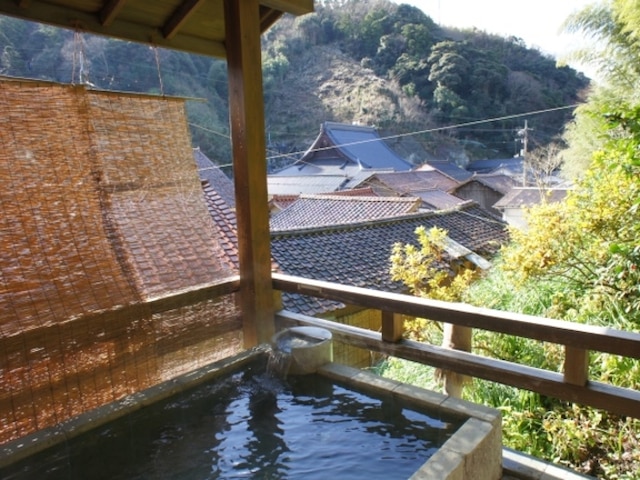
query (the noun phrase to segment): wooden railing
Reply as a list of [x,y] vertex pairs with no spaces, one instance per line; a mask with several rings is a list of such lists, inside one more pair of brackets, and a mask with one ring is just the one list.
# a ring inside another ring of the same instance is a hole
[[[329,329],[337,340],[355,346],[488,380],[536,392],[545,395],[602,409],[618,414],[640,418],[640,391],[589,380],[588,363],[589,351],[598,351],[640,360],[640,334],[603,327],[592,326],[470,306],[366,289],[278,274],[273,274],[273,285],[277,290],[324,298],[382,311],[382,330],[377,332],[286,311],[279,311],[275,319],[282,324],[298,324],[318,326]],[[564,374],[414,341],[402,339],[402,315],[417,317],[563,345],[565,350]]]

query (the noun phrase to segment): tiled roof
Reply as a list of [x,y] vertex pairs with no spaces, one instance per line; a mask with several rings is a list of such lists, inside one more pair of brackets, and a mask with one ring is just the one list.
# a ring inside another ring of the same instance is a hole
[[347,180],[344,176],[334,175],[288,176],[279,176],[269,175],[267,178],[269,195],[287,195],[318,194],[329,193],[341,189]]
[[[487,256],[496,252],[498,247],[507,237],[505,224],[474,204],[469,204],[457,209],[445,212],[426,212],[377,221],[300,231],[272,232],[272,254],[283,273],[314,279],[337,282],[349,285],[395,292],[405,291],[404,285],[391,281],[389,274],[389,260],[394,242],[417,244],[415,231],[418,226],[429,228],[435,226],[447,230],[450,238],[472,251]],[[287,293],[282,296],[286,308],[309,314],[321,313],[340,308],[335,302],[328,304],[316,299],[307,302],[306,297]]]
[[343,186],[343,190],[351,190],[363,188],[368,188],[366,181],[377,173],[391,173],[393,170],[385,169],[378,169],[374,170],[361,170],[351,176],[348,180]]
[[270,222],[270,230],[275,231],[280,231],[314,227],[329,226],[386,218],[390,218],[417,211],[421,203],[419,198],[382,197],[374,196],[370,197],[335,195],[303,195],[287,208],[273,215]]
[[203,181],[202,184],[203,191],[208,210],[212,217],[217,230],[216,241],[222,248],[231,267],[237,274],[239,270],[238,242],[237,235],[237,222],[235,213],[229,207],[224,200],[207,181]]
[[565,198],[568,190],[564,188],[556,189],[548,189],[542,190],[538,188],[528,188],[516,187],[495,204],[493,208],[521,208],[533,206],[542,203],[543,199],[550,203],[561,201]]
[[427,164],[423,165],[416,170],[421,171],[427,171],[431,169],[435,169],[458,181],[462,182],[468,180],[474,174],[452,162],[444,160],[438,160],[436,161],[428,161]]
[[495,172],[499,170],[508,170],[515,173],[522,172],[523,161],[522,157],[511,157],[513,158],[497,159],[493,159],[477,160],[473,161],[467,166],[467,170],[477,173],[488,173]]
[[429,190],[412,190],[410,194],[421,198],[423,203],[423,207],[435,210],[445,210],[457,207],[468,202],[468,200],[465,200],[440,190],[429,189]]
[[366,187],[364,188],[360,188],[344,190],[337,191],[332,193],[331,195],[346,196],[369,196],[369,197],[373,196],[377,196],[373,189],[370,187]]
[[235,208],[235,195],[233,181],[201,151],[200,148],[194,148],[193,153],[201,180],[207,181],[224,201],[225,201],[230,208]]
[[403,171],[412,169],[412,165],[397,154],[380,138],[374,127],[362,126],[330,122],[325,122],[322,127],[324,131],[333,142],[334,145],[338,146],[347,157],[357,164],[361,164],[365,168],[392,168],[397,171]]
[[457,188],[456,189],[473,182],[477,182],[503,195],[505,195],[511,191],[518,183],[513,177],[502,174],[476,174]]
[[375,170],[406,171],[411,169],[413,165],[401,157],[388,146],[373,127],[344,124],[333,122],[324,122],[321,126],[321,130],[311,146],[300,159],[293,164],[273,174],[276,175],[294,176],[301,175],[331,175],[342,174],[351,177],[361,170]]
[[382,195],[403,195],[414,191],[434,189],[448,192],[458,186],[459,182],[437,170],[427,171],[395,172],[381,173],[377,173],[369,177],[358,186],[373,186],[376,191]]
[[299,195],[273,195],[270,201],[270,208],[273,210],[280,211],[288,207],[299,199]]
[[363,170],[363,166],[357,163],[353,162],[341,157],[328,158],[324,156],[320,159],[300,160],[295,163],[270,174],[274,176],[310,176],[325,175],[351,177],[359,172]]

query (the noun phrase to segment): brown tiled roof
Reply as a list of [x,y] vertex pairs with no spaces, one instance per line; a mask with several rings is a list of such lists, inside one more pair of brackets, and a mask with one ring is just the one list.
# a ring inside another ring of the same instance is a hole
[[272,216],[269,227],[273,231],[281,231],[313,227],[330,226],[384,218],[390,218],[417,211],[421,203],[420,199],[413,197],[370,197],[335,195],[303,195],[288,207]]
[[217,243],[222,247],[230,264],[230,268],[234,270],[237,274],[239,270],[238,239],[237,238],[237,220],[234,212],[212,186],[207,181],[203,181],[202,186],[206,204],[210,214],[218,231],[216,238]]
[[[460,208],[444,212],[427,212],[407,215],[390,219],[324,228],[279,232],[272,232],[272,254],[282,272],[298,276],[393,292],[402,292],[406,290],[400,283],[391,281],[389,274],[389,258],[395,242],[417,244],[415,231],[420,225],[429,228],[435,226],[447,230],[450,238],[472,251],[484,256],[491,256],[507,238],[505,224],[474,204],[469,204]],[[317,299],[308,299],[298,294],[283,294],[284,307],[308,314],[321,313],[341,308],[336,302],[327,303]]]
[[435,189],[448,192],[458,186],[459,182],[439,171],[435,170],[425,171],[398,172],[380,173],[375,173],[357,187],[372,186],[377,193],[381,195],[404,195],[414,190],[420,190]]

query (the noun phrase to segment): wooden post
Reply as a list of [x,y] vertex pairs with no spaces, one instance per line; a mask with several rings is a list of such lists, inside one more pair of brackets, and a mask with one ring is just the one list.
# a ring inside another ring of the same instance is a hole
[[274,332],[274,307],[272,286],[267,181],[265,130],[261,64],[259,0],[224,0],[229,94],[229,104],[235,192],[240,273],[240,306],[242,310],[244,343],[246,348],[270,340]]
[[402,316],[388,311],[382,311],[381,327],[382,341],[397,342],[402,338],[404,331],[404,322]]
[[[444,323],[443,326],[443,336],[442,345],[443,347],[467,352],[471,352],[472,342],[472,329],[469,327]],[[449,395],[456,398],[461,398],[464,386],[471,382],[471,377],[460,373],[438,369],[436,371],[436,377],[443,381],[445,392]]]
[[589,354],[588,350],[567,346],[565,346],[564,379],[565,382],[573,385],[584,386],[588,383],[588,372]]

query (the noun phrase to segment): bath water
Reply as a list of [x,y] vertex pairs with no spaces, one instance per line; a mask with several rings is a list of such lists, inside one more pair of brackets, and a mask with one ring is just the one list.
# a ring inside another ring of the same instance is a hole
[[295,479],[312,480],[341,479],[391,480],[408,478],[454,433],[460,423],[442,420],[408,408],[390,397],[372,397],[316,374],[283,379],[269,374],[263,362],[148,407],[11,466],[0,473],[3,480],[46,479],[106,479],[113,480],[152,479],[197,480],[220,479]]

